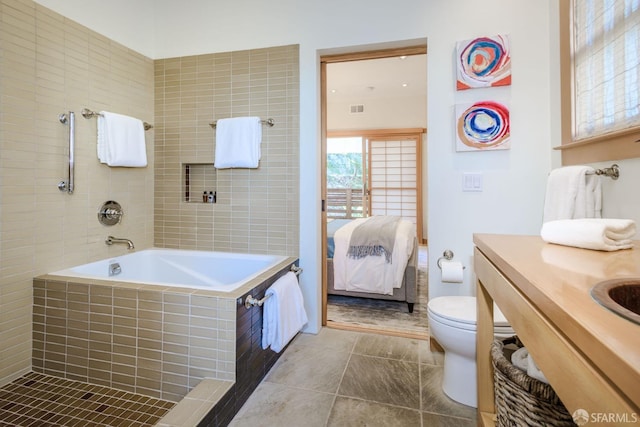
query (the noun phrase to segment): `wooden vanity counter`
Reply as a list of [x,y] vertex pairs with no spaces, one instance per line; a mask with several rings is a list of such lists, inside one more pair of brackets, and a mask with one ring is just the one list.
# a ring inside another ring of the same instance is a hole
[[[600,281],[623,277],[640,277],[640,242],[635,242],[635,249],[612,252],[604,252],[547,244],[538,236],[475,234],[474,239],[475,248],[474,265],[478,287],[478,333],[477,348],[478,370],[478,419],[480,425],[492,425],[494,411],[493,376],[491,363],[490,346],[493,339],[493,301],[497,304],[571,414],[578,409],[585,409],[591,415],[590,424],[615,425],[634,420],[640,425],[640,326],[602,307],[590,295],[591,287]],[[619,417],[617,423],[612,423],[607,417]]]

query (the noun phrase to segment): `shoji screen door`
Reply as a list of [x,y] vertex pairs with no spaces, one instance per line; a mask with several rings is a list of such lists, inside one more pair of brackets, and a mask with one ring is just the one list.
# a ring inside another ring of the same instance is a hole
[[413,136],[401,137],[368,138],[369,170],[368,178],[369,196],[369,209],[370,215],[397,215],[416,224],[418,238],[422,238],[422,214],[420,189],[421,175],[421,143],[421,135],[417,134]]

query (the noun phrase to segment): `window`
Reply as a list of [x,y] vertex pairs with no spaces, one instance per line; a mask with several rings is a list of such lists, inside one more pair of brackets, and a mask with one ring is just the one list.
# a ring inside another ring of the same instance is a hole
[[563,163],[567,164],[640,157],[640,120],[640,0],[573,0],[560,2],[562,87]]

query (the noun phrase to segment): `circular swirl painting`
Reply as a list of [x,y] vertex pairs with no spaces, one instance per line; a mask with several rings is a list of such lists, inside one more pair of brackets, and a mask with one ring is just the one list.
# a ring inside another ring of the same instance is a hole
[[457,90],[485,87],[502,86],[511,85],[511,66],[509,40],[507,35],[498,35],[491,37],[482,37],[457,43]]
[[456,105],[456,126],[457,142],[456,147],[457,151],[470,151],[492,149],[510,149],[510,123],[509,110],[507,106],[501,103],[494,101],[481,101],[468,105]]

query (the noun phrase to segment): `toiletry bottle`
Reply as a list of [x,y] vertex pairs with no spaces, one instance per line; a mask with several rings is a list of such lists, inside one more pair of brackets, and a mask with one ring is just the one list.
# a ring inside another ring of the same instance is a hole
[[217,191],[214,191],[213,196],[213,203],[216,203],[217,201]]
[[207,193],[205,190],[203,193],[202,199],[203,203],[207,203],[208,202],[208,198]]
[[209,203],[213,203],[214,201],[214,197],[213,192],[210,191],[208,197],[208,201]]

